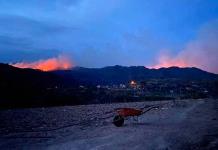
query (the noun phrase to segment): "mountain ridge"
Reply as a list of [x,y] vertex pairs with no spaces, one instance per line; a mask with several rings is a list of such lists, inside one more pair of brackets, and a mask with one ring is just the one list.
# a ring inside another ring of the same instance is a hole
[[10,73],[10,71],[23,73],[30,74],[40,74],[41,76],[46,75],[51,75],[56,77],[67,78],[70,80],[81,80],[79,79],[85,80],[89,80],[88,78],[92,78],[108,80],[112,80],[112,81],[120,78],[121,80],[126,82],[128,80],[137,80],[152,79],[174,78],[190,80],[209,80],[218,79],[218,74],[208,72],[198,68],[194,67],[188,67],[180,68],[182,67],[172,66],[173,67],[155,69],[153,68],[147,68],[143,66],[120,66],[120,65],[101,67],[103,68],[89,68],[76,66],[68,70],[58,70],[45,72],[40,70],[26,68],[24,69],[19,68],[6,64],[0,63],[0,72],[4,71],[4,73]]
[[131,80],[136,80],[138,81],[150,79],[162,79],[167,78],[165,79],[175,78],[187,80],[209,80],[218,79],[218,75],[216,74],[205,71],[198,68],[192,67],[181,68],[179,67],[174,67],[155,69],[150,69],[143,66],[128,66],[130,67],[116,65],[114,66],[109,66],[101,68],[93,68],[77,67],[73,68],[70,70],[63,70],[51,71],[57,75],[66,76],[69,78],[72,78],[81,82],[92,84],[113,84],[126,83],[130,81]]
[[[123,96],[121,95],[117,97],[113,90],[111,91],[103,90],[98,90],[96,85],[112,85],[125,84],[127,88],[125,92],[120,94],[128,93],[128,87],[131,80],[134,80],[138,82],[154,79],[181,79],[180,82],[188,83],[183,80],[208,80],[213,82],[218,79],[218,75],[206,72],[196,68],[179,68],[177,67],[157,69],[149,69],[142,66],[122,67],[124,66],[112,66],[101,68],[87,68],[77,67],[70,70],[62,70],[46,72],[32,69],[22,69],[11,66],[7,64],[0,64],[0,108],[34,107],[41,107],[70,105],[89,104],[93,103],[116,102],[132,101],[136,99],[135,97]],[[171,80],[165,80],[166,84]],[[107,96],[108,91],[111,95]],[[216,92],[216,87],[214,91]]]

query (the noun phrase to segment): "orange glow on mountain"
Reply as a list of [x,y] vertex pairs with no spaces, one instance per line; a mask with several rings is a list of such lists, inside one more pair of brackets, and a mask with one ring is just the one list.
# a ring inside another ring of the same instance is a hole
[[48,71],[61,70],[65,70],[69,69],[73,67],[72,61],[68,58],[65,56],[59,56],[56,58],[50,58],[45,60],[41,60],[34,62],[29,63],[25,62],[15,63],[17,64],[12,64],[12,66],[20,68],[27,68],[38,69],[44,71]]
[[158,69],[164,67],[166,68],[175,66],[178,67],[189,67],[193,65],[191,65],[183,59],[181,58],[177,58],[179,57],[172,58],[166,55],[162,55],[164,56],[159,57],[158,63],[156,65],[148,67],[151,68]]

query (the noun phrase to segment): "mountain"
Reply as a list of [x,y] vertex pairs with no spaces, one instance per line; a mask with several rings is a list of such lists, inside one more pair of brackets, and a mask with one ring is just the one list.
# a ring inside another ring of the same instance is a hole
[[55,101],[55,100],[58,95],[63,95],[58,93],[61,91],[59,89],[62,87],[73,87],[77,86],[75,80],[66,81],[65,79],[60,77],[53,73],[49,72],[43,72],[39,70],[27,69],[22,69],[18,68],[5,64],[0,64],[0,107],[5,107],[9,106],[12,107],[27,106],[49,105],[50,103],[50,99],[52,99],[52,104],[59,103]]
[[[122,67],[124,66],[113,66],[101,68],[90,68],[76,67],[70,70],[62,70],[46,72],[32,69],[21,69],[5,64],[0,64],[0,108],[29,107],[68,105],[72,105],[96,103],[119,102],[135,101],[134,92],[128,91],[114,93],[113,89],[112,91],[98,90],[96,87],[97,84],[106,85],[111,85],[123,83],[124,84],[128,84],[130,80],[142,81],[152,79],[171,79],[196,80],[209,80],[215,83],[213,80],[218,79],[218,75],[206,72],[197,68],[180,68],[176,67],[156,69],[149,69],[142,66]],[[85,85],[85,88],[81,86],[79,85]],[[137,99],[146,99],[141,97]],[[158,98],[165,99],[164,97],[160,97]],[[215,89],[213,93],[217,93]],[[154,99],[153,97],[149,99]]]
[[172,67],[168,68],[152,69],[145,68],[144,66],[133,66],[129,67],[121,66],[116,65],[118,66],[112,66],[101,68],[88,68],[78,67],[74,68],[71,70],[64,70],[54,71],[55,74],[69,79],[74,79],[80,82],[80,83],[91,84],[112,84],[127,83],[131,80],[141,81],[149,79],[169,79],[176,78],[174,79],[193,80],[211,80],[218,79],[218,75],[204,71],[200,69],[196,68],[186,68]]

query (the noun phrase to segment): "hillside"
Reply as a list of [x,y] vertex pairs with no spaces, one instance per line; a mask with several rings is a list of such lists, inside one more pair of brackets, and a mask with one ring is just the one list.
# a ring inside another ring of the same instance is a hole
[[[58,76],[52,73],[47,72],[43,72],[39,70],[27,69],[22,69],[16,68],[6,64],[0,64],[0,89],[1,93],[0,98],[0,107],[18,107],[23,106],[27,107],[31,106],[50,105],[57,105],[58,102],[55,102],[55,97],[62,94],[59,94],[60,91],[54,91],[54,89],[57,89],[61,87],[74,87],[76,83],[74,80],[67,81],[63,78],[61,78]],[[52,99],[52,101],[49,100]]]
[[196,68],[186,68],[172,67],[168,68],[152,69],[145,68],[144,66],[133,66],[129,67],[119,66],[109,66],[111,67],[97,68],[86,68],[78,67],[74,68],[71,70],[67,70],[55,71],[54,73],[61,76],[66,77],[69,79],[74,79],[83,83],[96,84],[114,84],[127,83],[131,80],[141,81],[149,79],[171,79],[176,78],[174,79],[191,80],[211,80],[218,79],[218,75],[204,71],[200,69]]
[[[114,66],[102,68],[87,68],[77,67],[70,70],[63,70],[47,72],[43,72],[39,70],[16,68],[6,64],[0,64],[0,108],[17,107],[28,107],[73,105],[99,103],[126,102],[139,101],[173,99],[179,97],[192,98],[207,97],[213,95],[217,95],[217,89],[215,79],[217,79],[217,75],[195,68],[179,68],[175,67],[156,69],[150,69],[140,66],[126,67],[118,66]],[[148,85],[143,85],[136,90],[132,87],[129,87],[130,80],[143,81],[147,80]],[[111,86],[108,88],[96,88],[97,84]],[[156,79],[157,83],[149,84],[149,79]],[[125,84],[125,88],[119,88],[119,83]],[[197,81],[192,87],[192,81]],[[162,90],[160,86],[166,86]],[[174,90],[174,96],[170,91]],[[202,82],[202,80],[206,80],[206,82]],[[208,91],[206,94],[203,92]],[[188,86],[188,90],[185,88]]]

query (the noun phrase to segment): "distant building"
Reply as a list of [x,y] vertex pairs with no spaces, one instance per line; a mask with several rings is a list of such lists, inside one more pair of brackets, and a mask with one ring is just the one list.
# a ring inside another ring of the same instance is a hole
[[126,85],[122,84],[120,84],[119,87],[123,89],[126,88]]

